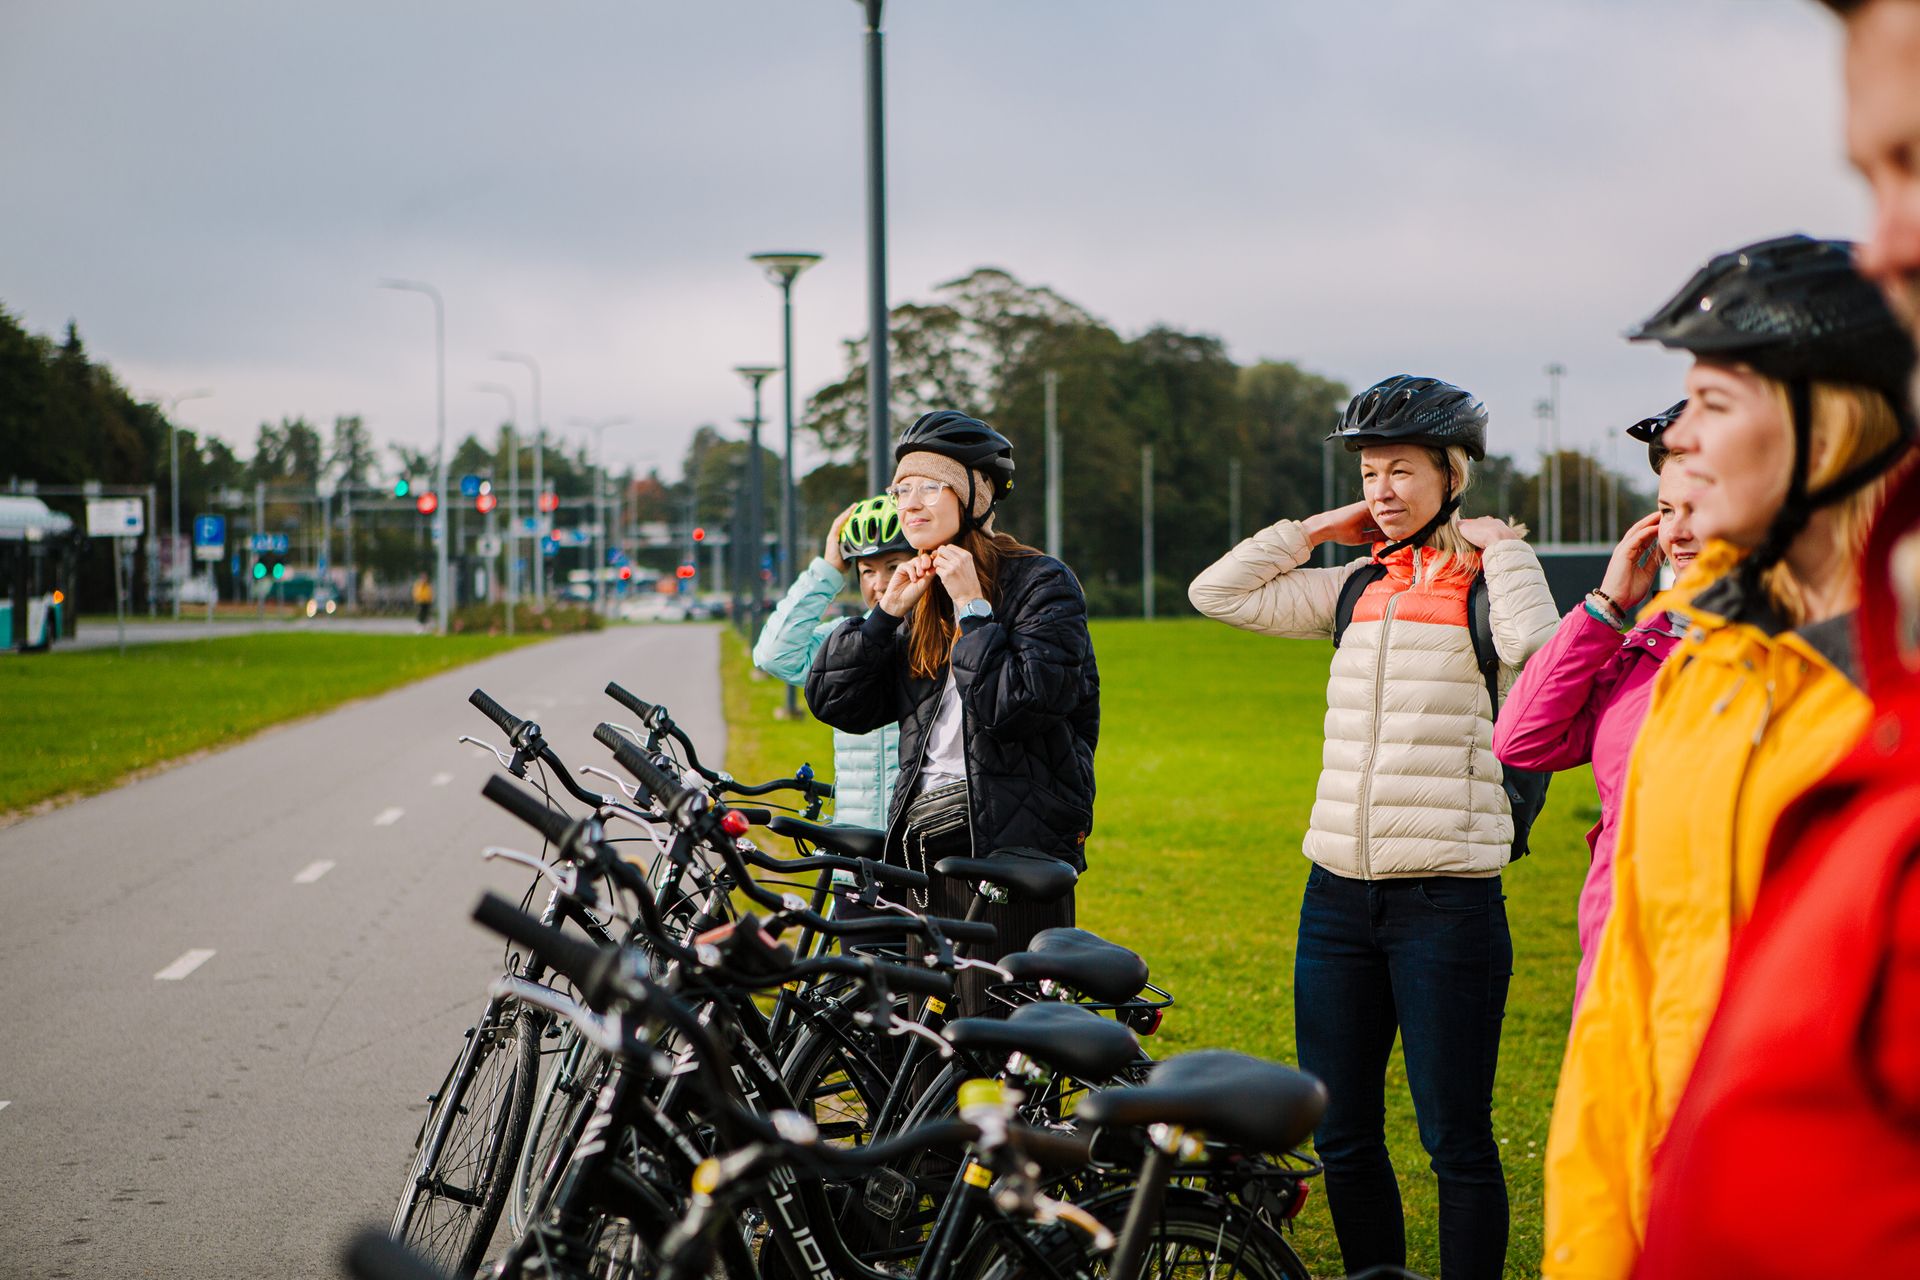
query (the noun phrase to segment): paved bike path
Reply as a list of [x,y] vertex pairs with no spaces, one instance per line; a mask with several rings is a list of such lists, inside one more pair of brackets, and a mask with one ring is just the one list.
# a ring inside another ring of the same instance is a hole
[[11,976],[11,1010],[0,1038],[0,1276],[334,1276],[339,1243],[357,1226],[390,1218],[428,1091],[438,1085],[499,964],[501,946],[467,919],[483,887],[517,897],[529,877],[479,858],[488,843],[537,850],[538,836],[477,795],[498,762],[455,738],[499,736],[464,698],[478,684],[513,711],[539,719],[563,760],[611,766],[590,732],[597,721],[632,718],[599,691],[610,678],[669,707],[712,763],[724,755],[717,627],[662,624],[563,638],[495,657],[263,737],[0,831],[0,971]]

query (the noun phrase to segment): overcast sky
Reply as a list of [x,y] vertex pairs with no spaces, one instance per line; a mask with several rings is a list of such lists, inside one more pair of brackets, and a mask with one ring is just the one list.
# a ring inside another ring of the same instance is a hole
[[[77,320],[87,345],[136,391],[216,390],[179,415],[247,449],[262,419],[362,413],[379,440],[429,444],[433,435],[432,327],[427,300],[373,288],[383,275],[431,280],[447,298],[449,435],[488,430],[504,415],[476,380],[526,386],[525,374],[487,358],[503,348],[539,357],[550,428],[587,418],[631,417],[605,437],[610,459],[675,470],[691,429],[747,412],[735,363],[779,360],[778,294],[744,258],[756,249],[815,249],[827,257],[797,285],[797,386],[803,396],[842,372],[842,340],[865,330],[861,19],[849,0],[627,0],[598,3],[0,0],[0,304],[44,334]],[[1051,286],[1130,335],[1158,322],[1220,336],[1238,361],[1279,357],[1360,386],[1399,370],[1446,376],[1485,396],[1497,451],[1532,450],[1545,363],[1563,362],[1567,436],[1592,443],[1677,398],[1684,361],[1619,340],[1713,252],[1773,233],[1860,234],[1866,196],[1841,159],[1838,29],[1812,0],[1352,0],[896,0],[887,8],[891,299],[899,303],[984,263]],[[1038,425],[999,423],[1021,445]]]

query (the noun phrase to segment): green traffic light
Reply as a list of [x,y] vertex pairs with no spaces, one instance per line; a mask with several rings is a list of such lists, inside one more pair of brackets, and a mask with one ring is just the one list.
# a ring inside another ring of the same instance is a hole
[[265,564],[256,562],[253,567],[252,571],[252,575],[256,580],[264,578],[267,572],[267,568]]
[[409,495],[410,489],[410,483],[406,478],[402,478],[395,481],[393,493],[396,498],[403,498]]
[[272,569],[272,575],[275,580],[280,580],[285,577],[286,569],[284,563],[276,563]]

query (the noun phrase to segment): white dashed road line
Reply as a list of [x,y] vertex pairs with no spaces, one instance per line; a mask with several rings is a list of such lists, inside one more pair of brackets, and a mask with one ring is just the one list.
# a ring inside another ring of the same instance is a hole
[[11,1105],[9,1100],[0,1100],[0,1110],[4,1110],[7,1106]]
[[435,774],[431,781],[431,785],[438,787],[447,785],[453,781],[454,774],[446,772],[442,772]]
[[155,980],[166,981],[176,981],[184,979],[217,953],[211,949],[192,949],[183,954],[180,958],[154,975]]
[[309,884],[314,883],[336,866],[336,862],[331,860],[316,860],[295,876],[293,880],[294,884]]
[[397,822],[404,814],[404,809],[399,807],[391,807],[380,812],[373,820],[373,826],[390,826]]

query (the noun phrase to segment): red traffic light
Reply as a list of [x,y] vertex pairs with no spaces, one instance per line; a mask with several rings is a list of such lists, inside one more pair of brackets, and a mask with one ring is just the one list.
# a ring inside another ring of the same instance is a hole
[[430,491],[418,496],[415,501],[416,510],[421,514],[426,515],[434,513],[437,509],[438,499],[436,494]]
[[497,505],[497,497],[489,492],[483,492],[475,498],[475,509],[482,514],[490,513]]
[[695,527],[692,532],[692,539],[696,542],[704,541],[706,535],[703,527]]
[[558,495],[553,492],[546,492],[541,494],[538,500],[538,509],[544,513],[551,513],[557,510],[559,503]]
[[619,579],[622,581],[630,581],[634,575],[631,566],[622,566],[619,570]]
[[689,580],[695,577],[696,572],[695,567],[691,565],[683,564],[676,571],[676,577],[683,580]]

